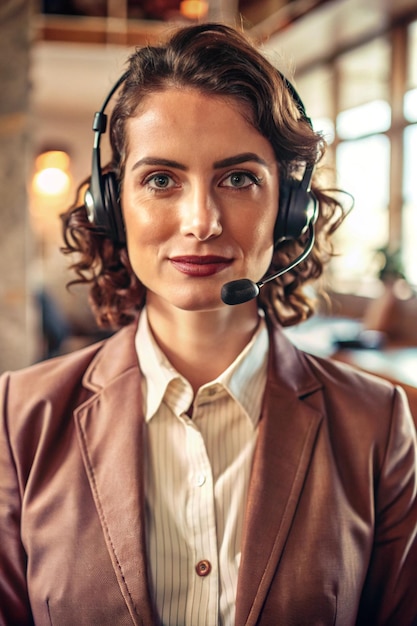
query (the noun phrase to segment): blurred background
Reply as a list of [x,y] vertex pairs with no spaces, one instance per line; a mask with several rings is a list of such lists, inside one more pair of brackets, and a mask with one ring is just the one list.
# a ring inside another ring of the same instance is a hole
[[[124,68],[125,58],[134,47],[156,42],[178,25],[212,20],[241,25],[263,49],[268,58],[294,82],[316,129],[323,132],[330,146],[327,162],[336,168],[336,183],[355,195],[355,207],[340,230],[336,245],[337,253],[326,276],[332,306],[317,318],[326,324],[309,325],[294,334],[313,351],[340,355],[340,350],[366,369],[373,368],[359,359],[384,356],[385,376],[399,379],[417,388],[417,186],[417,6],[415,0],[209,0],[0,0],[0,199],[2,268],[0,282],[0,371],[17,369],[94,341],[106,334],[95,327],[84,289],[65,290],[69,275],[66,258],[60,253],[61,238],[59,214],[73,201],[78,184],[89,174],[93,135],[91,128],[93,115]],[[375,331],[364,339],[363,331]]]

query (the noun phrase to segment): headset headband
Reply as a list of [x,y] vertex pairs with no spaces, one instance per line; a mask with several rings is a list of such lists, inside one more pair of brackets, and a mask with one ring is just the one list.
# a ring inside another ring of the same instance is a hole
[[[100,143],[102,135],[106,132],[107,124],[107,117],[105,110],[110,100],[114,94],[130,75],[130,71],[126,71],[119,78],[108,93],[99,111],[95,113],[92,128],[94,132],[94,141],[92,155],[92,171],[90,184],[85,194],[85,205],[89,221],[96,226],[97,230],[117,243],[125,245],[125,234],[122,214],[119,198],[119,186],[114,172],[103,173],[101,167]],[[315,164],[307,164],[301,181],[295,180],[284,181],[280,190],[280,205],[275,232],[275,243],[287,239],[296,239],[307,230],[310,225],[314,223],[317,217],[317,203],[311,191],[311,182]],[[311,118],[307,116],[305,106],[293,84],[278,70],[276,70],[297,108],[301,117],[313,129]]]

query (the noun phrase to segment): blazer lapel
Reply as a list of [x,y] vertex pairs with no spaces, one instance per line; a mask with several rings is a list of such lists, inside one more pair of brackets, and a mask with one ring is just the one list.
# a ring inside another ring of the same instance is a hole
[[281,557],[305,479],[321,419],[321,413],[302,400],[300,396],[307,395],[320,386],[300,360],[299,354],[280,332],[281,337],[274,350],[273,339],[269,371],[268,389],[264,408],[259,426],[259,433],[248,495],[236,605],[236,626],[251,626],[257,623],[265,598]]
[[[153,609],[147,583],[143,472],[144,439],[139,369],[134,344],[135,327],[130,327],[108,340],[91,365],[84,379],[85,386],[96,393],[74,412],[84,462],[101,525],[117,579],[134,624],[144,626],[155,626],[158,622]],[[281,556],[301,492],[321,418],[321,413],[302,400],[319,386],[300,358],[299,354],[282,334],[278,337],[271,337],[271,357],[269,369],[268,391],[259,428],[259,434],[248,497],[236,607],[236,626],[256,625],[267,593]]]
[[154,626],[157,622],[153,613],[147,583],[147,574],[144,519],[143,457],[144,453],[142,407],[139,370],[134,349],[134,331],[130,329],[120,333],[109,340],[89,369],[85,378],[85,385],[98,392],[75,412],[75,416],[84,463],[107,546],[121,591],[128,607],[134,624],[146,626]]

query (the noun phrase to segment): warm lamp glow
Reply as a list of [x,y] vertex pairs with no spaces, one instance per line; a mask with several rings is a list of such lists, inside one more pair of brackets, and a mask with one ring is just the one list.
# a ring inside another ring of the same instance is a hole
[[37,157],[35,162],[36,172],[33,178],[33,189],[36,194],[47,196],[59,196],[68,193],[71,183],[71,178],[69,172],[70,159],[68,154],[63,151],[49,151],[41,154]]
[[54,167],[50,167],[42,170],[35,174],[33,181],[33,185],[35,193],[51,196],[60,195],[69,192],[70,182],[70,177],[67,172],[65,172],[60,169]]
[[56,168],[64,171],[68,170],[70,164],[70,160],[69,156],[65,151],[52,150],[41,153],[36,159],[35,164],[36,170],[39,171],[48,168]]
[[198,19],[202,18],[206,16],[208,12],[208,2],[201,0],[183,0],[180,4],[180,11],[183,16],[192,19]]

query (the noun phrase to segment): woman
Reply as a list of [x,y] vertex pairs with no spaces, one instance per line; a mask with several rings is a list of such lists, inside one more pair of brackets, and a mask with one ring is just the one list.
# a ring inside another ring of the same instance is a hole
[[387,383],[298,351],[282,333],[281,326],[304,320],[313,310],[302,290],[305,283],[318,277],[331,254],[331,235],[344,216],[339,203],[322,189],[313,169],[325,150],[323,139],[314,132],[294,89],[239,33],[225,26],[212,24],[181,28],[164,46],[140,49],[131,56],[127,72],[108,96],[121,86],[110,122],[112,163],[101,171],[99,145],[105,126],[104,107],[96,117],[92,175],[84,202],[64,215],[65,252],[78,255],[73,264],[79,280],[91,285],[91,301],[100,324],[122,329],[104,342],[2,378],[0,597],[1,623],[46,625],[205,624],[412,625],[417,616],[414,582],[417,562],[416,439],[404,394]]

